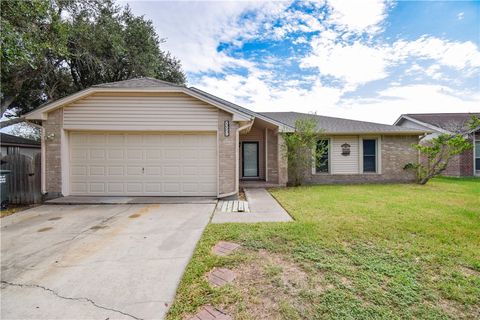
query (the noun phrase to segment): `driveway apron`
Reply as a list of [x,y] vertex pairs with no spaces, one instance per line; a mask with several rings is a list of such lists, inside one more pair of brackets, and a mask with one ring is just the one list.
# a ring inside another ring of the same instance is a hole
[[176,289],[198,241],[216,204],[139,204],[133,205],[48,205],[35,208],[1,219],[1,319],[163,319],[174,298]]

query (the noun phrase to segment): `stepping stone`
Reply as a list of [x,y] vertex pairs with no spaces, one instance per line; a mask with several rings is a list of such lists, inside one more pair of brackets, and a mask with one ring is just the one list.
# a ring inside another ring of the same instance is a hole
[[193,316],[190,320],[232,320],[232,317],[228,315],[224,312],[221,310],[211,306],[204,306],[197,314]]
[[219,241],[212,249],[213,253],[220,256],[224,256],[228,255],[240,247],[240,245],[235,243],[223,241]]
[[228,269],[224,268],[215,268],[209,272],[207,277],[210,284],[217,287],[230,283],[236,278],[236,274],[232,271]]

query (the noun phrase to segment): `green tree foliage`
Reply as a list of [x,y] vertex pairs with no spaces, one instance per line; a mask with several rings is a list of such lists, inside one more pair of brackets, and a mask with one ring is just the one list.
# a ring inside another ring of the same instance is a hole
[[19,116],[38,107],[42,103],[63,97],[77,91],[99,83],[119,81],[141,76],[147,76],[183,85],[186,80],[179,61],[168,53],[160,49],[162,41],[155,32],[152,22],[141,16],[135,16],[128,7],[124,8],[117,5],[111,0],[33,0],[31,1],[1,1],[1,46],[2,50],[1,69],[1,115],[8,114]]
[[473,148],[472,144],[469,140],[469,135],[480,127],[480,120],[475,116],[468,122],[467,126],[461,125],[457,128],[451,128],[452,133],[443,133],[424,143],[415,144],[414,146],[419,152],[421,156],[420,163],[408,164],[404,167],[407,169],[412,169],[416,170],[418,183],[424,185],[432,178],[441,174],[447,167],[453,157]]
[[314,160],[317,165],[321,160],[322,155],[327,151],[328,145],[318,144],[318,141],[322,139],[322,131],[317,128],[318,123],[315,117],[306,117],[295,120],[295,131],[290,133],[283,133],[284,145],[283,152],[288,162],[289,180],[292,185],[297,186],[304,184],[307,173],[311,171]]

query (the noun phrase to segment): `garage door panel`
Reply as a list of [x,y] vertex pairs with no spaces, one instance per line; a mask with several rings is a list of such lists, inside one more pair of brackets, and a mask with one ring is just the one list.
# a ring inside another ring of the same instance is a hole
[[90,166],[89,169],[89,175],[92,176],[102,176],[102,178],[105,174],[105,167],[103,166]]
[[90,134],[87,140],[89,145],[105,145],[106,141],[106,139],[108,135],[102,134]]
[[129,160],[142,160],[143,158],[143,154],[144,150],[140,148],[128,148],[126,151],[126,159]]
[[125,173],[125,168],[122,166],[108,166],[108,176],[123,176]]
[[89,186],[89,191],[92,193],[99,193],[101,194],[105,192],[105,183],[97,182],[99,183],[90,183]]
[[85,133],[71,132],[70,137],[70,189],[72,195],[140,195],[163,196],[215,196],[217,191],[216,134],[170,134],[100,133]]
[[109,182],[107,185],[108,191],[110,193],[124,193],[124,183],[121,182],[117,183],[113,182]]

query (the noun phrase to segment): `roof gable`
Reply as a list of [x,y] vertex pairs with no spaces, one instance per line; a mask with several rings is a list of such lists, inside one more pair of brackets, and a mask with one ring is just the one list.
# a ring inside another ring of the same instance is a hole
[[75,102],[90,96],[96,93],[126,93],[141,92],[145,93],[152,92],[176,92],[183,93],[202,101],[227,112],[233,114],[233,121],[251,121],[254,117],[251,111],[248,112],[244,109],[234,108],[231,104],[215,99],[211,99],[212,95],[207,96],[185,87],[154,79],[146,78],[139,78],[112,83],[97,85],[52,102],[48,103],[25,115],[25,118],[29,120],[47,120],[48,113],[56,109]]
[[408,120],[432,129],[436,131],[445,133],[455,131],[459,129],[468,129],[468,123],[472,116],[480,117],[480,113],[432,113],[424,114],[404,114],[400,116],[394,124],[395,125],[400,125],[406,120]]

